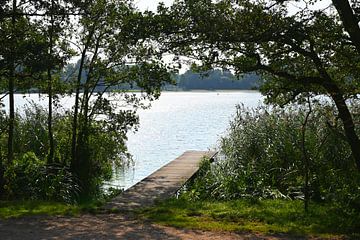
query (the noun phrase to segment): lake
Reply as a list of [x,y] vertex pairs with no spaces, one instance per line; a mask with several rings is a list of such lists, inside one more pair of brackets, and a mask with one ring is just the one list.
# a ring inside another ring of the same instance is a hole
[[[232,117],[236,113],[236,104],[243,104],[247,107],[255,107],[263,102],[263,97],[259,92],[255,91],[193,91],[189,92],[163,92],[159,99],[153,102],[151,109],[139,110],[140,124],[139,130],[135,133],[128,133],[128,147],[129,151],[133,156],[133,163],[129,168],[122,171],[115,175],[109,185],[119,187],[128,188],[188,150],[206,150],[215,148],[220,137],[225,134],[227,128]],[[46,106],[46,99],[39,99],[39,94],[31,94],[24,98],[20,95],[16,95],[16,107],[19,108],[31,100]],[[61,100],[61,105],[66,108],[72,107],[73,99],[69,97]]]
[[244,104],[244,106],[255,107],[262,103],[263,99],[262,95],[258,92],[254,91],[220,91],[216,92],[163,92],[159,100],[155,101],[150,109],[139,111],[140,123],[139,131],[128,135],[128,148],[134,159],[134,166],[124,171],[115,177],[112,184],[126,188],[131,186],[188,150],[207,150],[215,147],[220,137],[225,133],[231,118],[235,113],[237,104]]

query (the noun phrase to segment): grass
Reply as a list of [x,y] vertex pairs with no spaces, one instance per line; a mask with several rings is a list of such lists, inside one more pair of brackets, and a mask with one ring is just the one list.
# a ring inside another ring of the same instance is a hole
[[[185,199],[171,199],[159,203],[154,207],[140,210],[137,214],[141,218],[150,220],[156,223],[179,228],[196,229],[216,231],[249,232],[263,234],[288,234],[292,236],[306,237],[311,236],[335,239],[345,237],[360,239],[360,214],[346,214],[342,211],[329,204],[311,204],[309,213],[305,214],[303,210],[303,205],[301,201],[278,200],[263,200],[259,201],[241,200],[223,201],[225,202],[213,201],[189,201]],[[96,213],[103,202],[97,201],[90,201],[84,202],[78,205],[70,205],[62,203],[35,201],[0,201],[0,219],[37,215],[67,215],[71,216],[83,213]]]
[[98,209],[102,202],[94,201],[90,201],[84,202],[78,205],[74,205],[56,202],[36,201],[0,201],[0,219],[14,218],[18,217],[40,215],[47,215],[51,216],[58,215],[66,215],[73,216],[78,215],[81,213],[96,213]]
[[82,213],[90,213],[94,214],[100,212],[101,212],[101,208],[106,202],[119,194],[124,190],[121,189],[109,188],[107,194],[97,198],[84,198],[80,199],[78,204],[68,204],[60,202],[42,201],[30,200],[26,201],[22,200],[4,201],[0,200],[0,219],[13,218],[26,216],[41,215],[48,215],[52,216],[57,215],[68,215],[72,216],[81,214]]
[[360,221],[359,217],[349,217],[342,213],[337,209],[329,205],[312,204],[309,213],[305,214],[303,210],[303,205],[301,201],[276,200],[264,200],[258,201],[238,200],[222,202],[210,201],[200,201],[194,202],[183,199],[172,199],[163,202],[152,208],[145,209],[139,214],[144,218],[149,219],[157,223],[180,228],[184,228],[221,231],[249,232],[265,234],[276,234],[283,233],[298,236],[316,236],[324,238],[336,238],[344,236],[360,238]]

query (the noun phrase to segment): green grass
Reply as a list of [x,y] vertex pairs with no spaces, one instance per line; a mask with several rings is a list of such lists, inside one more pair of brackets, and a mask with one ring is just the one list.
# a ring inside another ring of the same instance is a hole
[[119,194],[124,190],[118,189],[110,188],[108,194],[99,196],[96,198],[83,198],[79,200],[78,204],[68,204],[59,202],[41,201],[32,200],[26,201],[15,200],[11,201],[4,201],[0,200],[0,219],[13,218],[25,216],[42,215],[77,215],[83,213],[89,213],[93,214],[104,211],[101,208],[106,202]]
[[360,237],[360,217],[349,217],[342,213],[337,209],[328,205],[312,204],[309,213],[305,214],[303,210],[303,205],[301,201],[274,200],[251,201],[245,200],[228,201],[224,202],[208,201],[202,201],[194,202],[181,199],[173,199],[160,203],[156,207],[145,209],[140,212],[140,216],[160,224],[182,228],[222,231],[251,232],[265,234],[271,234],[284,233],[297,236],[318,236],[326,238],[332,238],[342,236],[355,236]]
[[[237,200],[221,202],[215,201],[190,201],[183,199],[171,199],[164,202],[158,203],[155,207],[144,209],[138,212],[138,216],[160,224],[181,228],[209,230],[214,231],[249,232],[264,234],[277,234],[282,233],[289,234],[293,236],[317,236],[323,238],[338,238],[344,236],[360,239],[360,214],[355,214],[347,215],[335,207],[328,204],[323,205],[312,203],[308,215],[303,212],[303,205],[301,201],[276,200],[263,200],[259,201]],[[0,201],[0,219],[36,215],[67,215],[71,216],[86,212],[96,213],[99,206],[104,202],[94,201],[84,202],[78,205],[68,205],[63,203],[34,201]]]
[[84,202],[78,205],[74,205],[56,202],[36,201],[0,201],[0,219],[13,218],[26,216],[43,215],[51,215],[49,216],[58,215],[68,215],[72,216],[77,215],[81,213],[97,213],[98,208],[103,202],[94,201],[90,201]]

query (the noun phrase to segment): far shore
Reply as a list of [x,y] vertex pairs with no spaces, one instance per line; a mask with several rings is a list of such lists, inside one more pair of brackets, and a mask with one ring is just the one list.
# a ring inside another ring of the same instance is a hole
[[[257,93],[260,91],[256,89],[212,89],[214,90],[208,89],[191,89],[185,90],[179,89],[181,90],[163,90],[160,92],[165,93],[185,92],[203,93],[216,92],[222,93],[221,92],[227,93],[225,92],[242,92]],[[47,93],[44,93],[36,91],[31,91],[33,92],[22,92],[24,93],[18,92],[14,94],[17,95],[21,95],[23,96],[35,94],[43,95],[47,95]],[[127,90],[123,92],[130,93],[139,93],[143,91],[135,89],[133,90]],[[116,91],[106,91],[109,93],[114,93],[121,92],[123,91],[119,91],[115,90]],[[7,93],[0,93],[0,98],[2,96],[1,95],[5,95]],[[68,94],[61,94],[64,95],[70,95]],[[0,99],[3,99],[7,97],[5,97],[3,98]]]

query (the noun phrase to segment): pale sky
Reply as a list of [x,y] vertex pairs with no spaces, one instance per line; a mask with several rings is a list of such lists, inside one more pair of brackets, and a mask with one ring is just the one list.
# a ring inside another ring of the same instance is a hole
[[157,8],[158,3],[162,2],[165,3],[166,6],[170,6],[173,2],[173,0],[134,0],[135,5],[139,8],[139,10],[143,11],[148,10],[155,12]]

